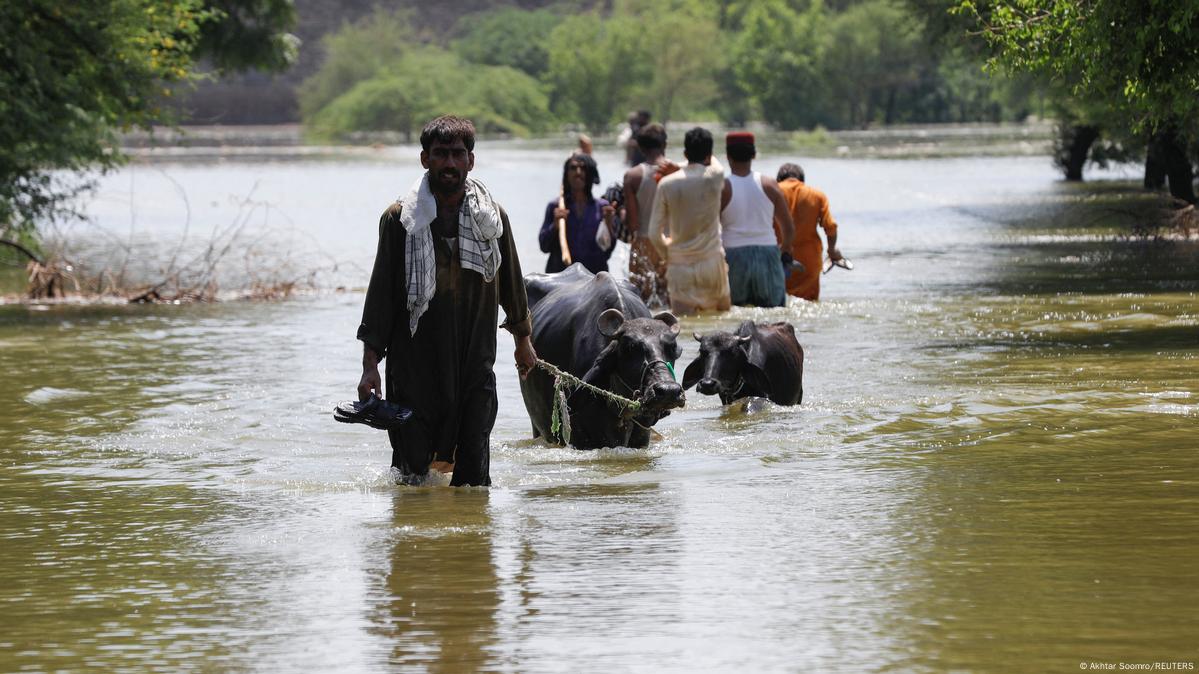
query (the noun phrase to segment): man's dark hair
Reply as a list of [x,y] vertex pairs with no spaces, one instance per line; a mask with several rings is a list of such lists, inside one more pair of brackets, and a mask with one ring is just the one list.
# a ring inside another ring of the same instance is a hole
[[797,179],[802,182],[805,182],[805,174],[803,169],[800,165],[793,163],[785,163],[778,171],[776,181],[781,182],[787,179],[792,178]]
[[636,137],[637,144],[643,152],[665,148],[667,140],[667,134],[665,129],[660,123],[650,123],[641,129]]
[[563,165],[562,186],[562,193],[567,201],[570,201],[573,194],[568,178],[569,170],[572,162],[578,162],[582,164],[586,176],[587,184],[587,194],[589,201],[594,201],[594,197],[591,193],[591,185],[598,184],[600,181],[597,164],[591,156],[580,152],[576,152],[569,157]]
[[756,158],[756,147],[752,144],[736,144],[738,145],[727,146],[726,151],[727,155],[730,160],[741,162],[746,162]]
[[696,127],[686,132],[684,139],[684,155],[690,162],[701,163],[711,156],[713,145],[713,136],[709,131],[701,127]]
[[475,144],[475,128],[471,120],[451,115],[444,115],[434,119],[426,124],[421,132],[420,139],[422,149],[428,153],[434,141],[446,145],[460,138],[467,150],[472,152]]

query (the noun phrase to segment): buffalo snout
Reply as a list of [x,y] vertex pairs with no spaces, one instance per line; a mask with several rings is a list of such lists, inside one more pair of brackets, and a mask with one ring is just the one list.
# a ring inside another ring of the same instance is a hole
[[677,401],[681,404],[683,397],[683,389],[679,384],[673,381],[661,381],[653,385],[653,398],[666,401]]
[[676,382],[669,380],[662,380],[654,383],[650,388],[650,394],[646,402],[651,407],[657,409],[668,409],[681,407],[686,403],[682,387]]
[[702,378],[697,385],[697,390],[700,394],[707,395],[714,395],[718,393],[720,389],[719,383],[717,380],[710,378]]

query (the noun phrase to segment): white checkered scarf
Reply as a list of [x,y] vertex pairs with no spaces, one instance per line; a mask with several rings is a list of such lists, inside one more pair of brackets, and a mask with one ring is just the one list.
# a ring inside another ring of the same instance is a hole
[[[437,204],[429,186],[427,171],[405,196],[398,201],[402,207],[400,220],[406,232],[406,253],[405,257],[407,296],[411,335],[416,333],[419,320],[426,310],[436,290],[436,266],[430,225],[437,216]],[[502,260],[498,241],[503,232],[503,226],[499,210],[486,187],[479,181],[467,177],[463,205],[459,212],[458,248],[461,267],[480,273],[488,283],[493,280]]]

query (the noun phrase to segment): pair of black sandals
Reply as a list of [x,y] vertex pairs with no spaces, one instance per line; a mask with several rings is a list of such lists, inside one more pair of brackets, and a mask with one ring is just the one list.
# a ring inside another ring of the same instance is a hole
[[364,424],[379,430],[392,430],[398,428],[408,422],[413,414],[413,410],[383,399],[373,392],[366,401],[346,401],[339,404],[334,408],[333,416],[334,420],[344,423],[357,423]]

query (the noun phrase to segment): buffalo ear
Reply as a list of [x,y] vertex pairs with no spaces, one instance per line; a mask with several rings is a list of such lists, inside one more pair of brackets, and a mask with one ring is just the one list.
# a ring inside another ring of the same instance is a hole
[[701,354],[686,367],[681,384],[685,391],[695,385],[703,376],[706,358],[702,351]]
[[693,334],[695,341],[700,342],[702,342],[702,338],[700,334],[701,333],[695,332]]
[[677,317],[672,313],[668,311],[664,311],[658,313],[653,316],[654,319],[664,322],[669,327],[672,334],[678,335],[680,331],[680,326]]
[[601,313],[597,319],[597,323],[599,331],[602,335],[609,339],[614,338],[625,320],[624,315],[618,309],[610,308]]

